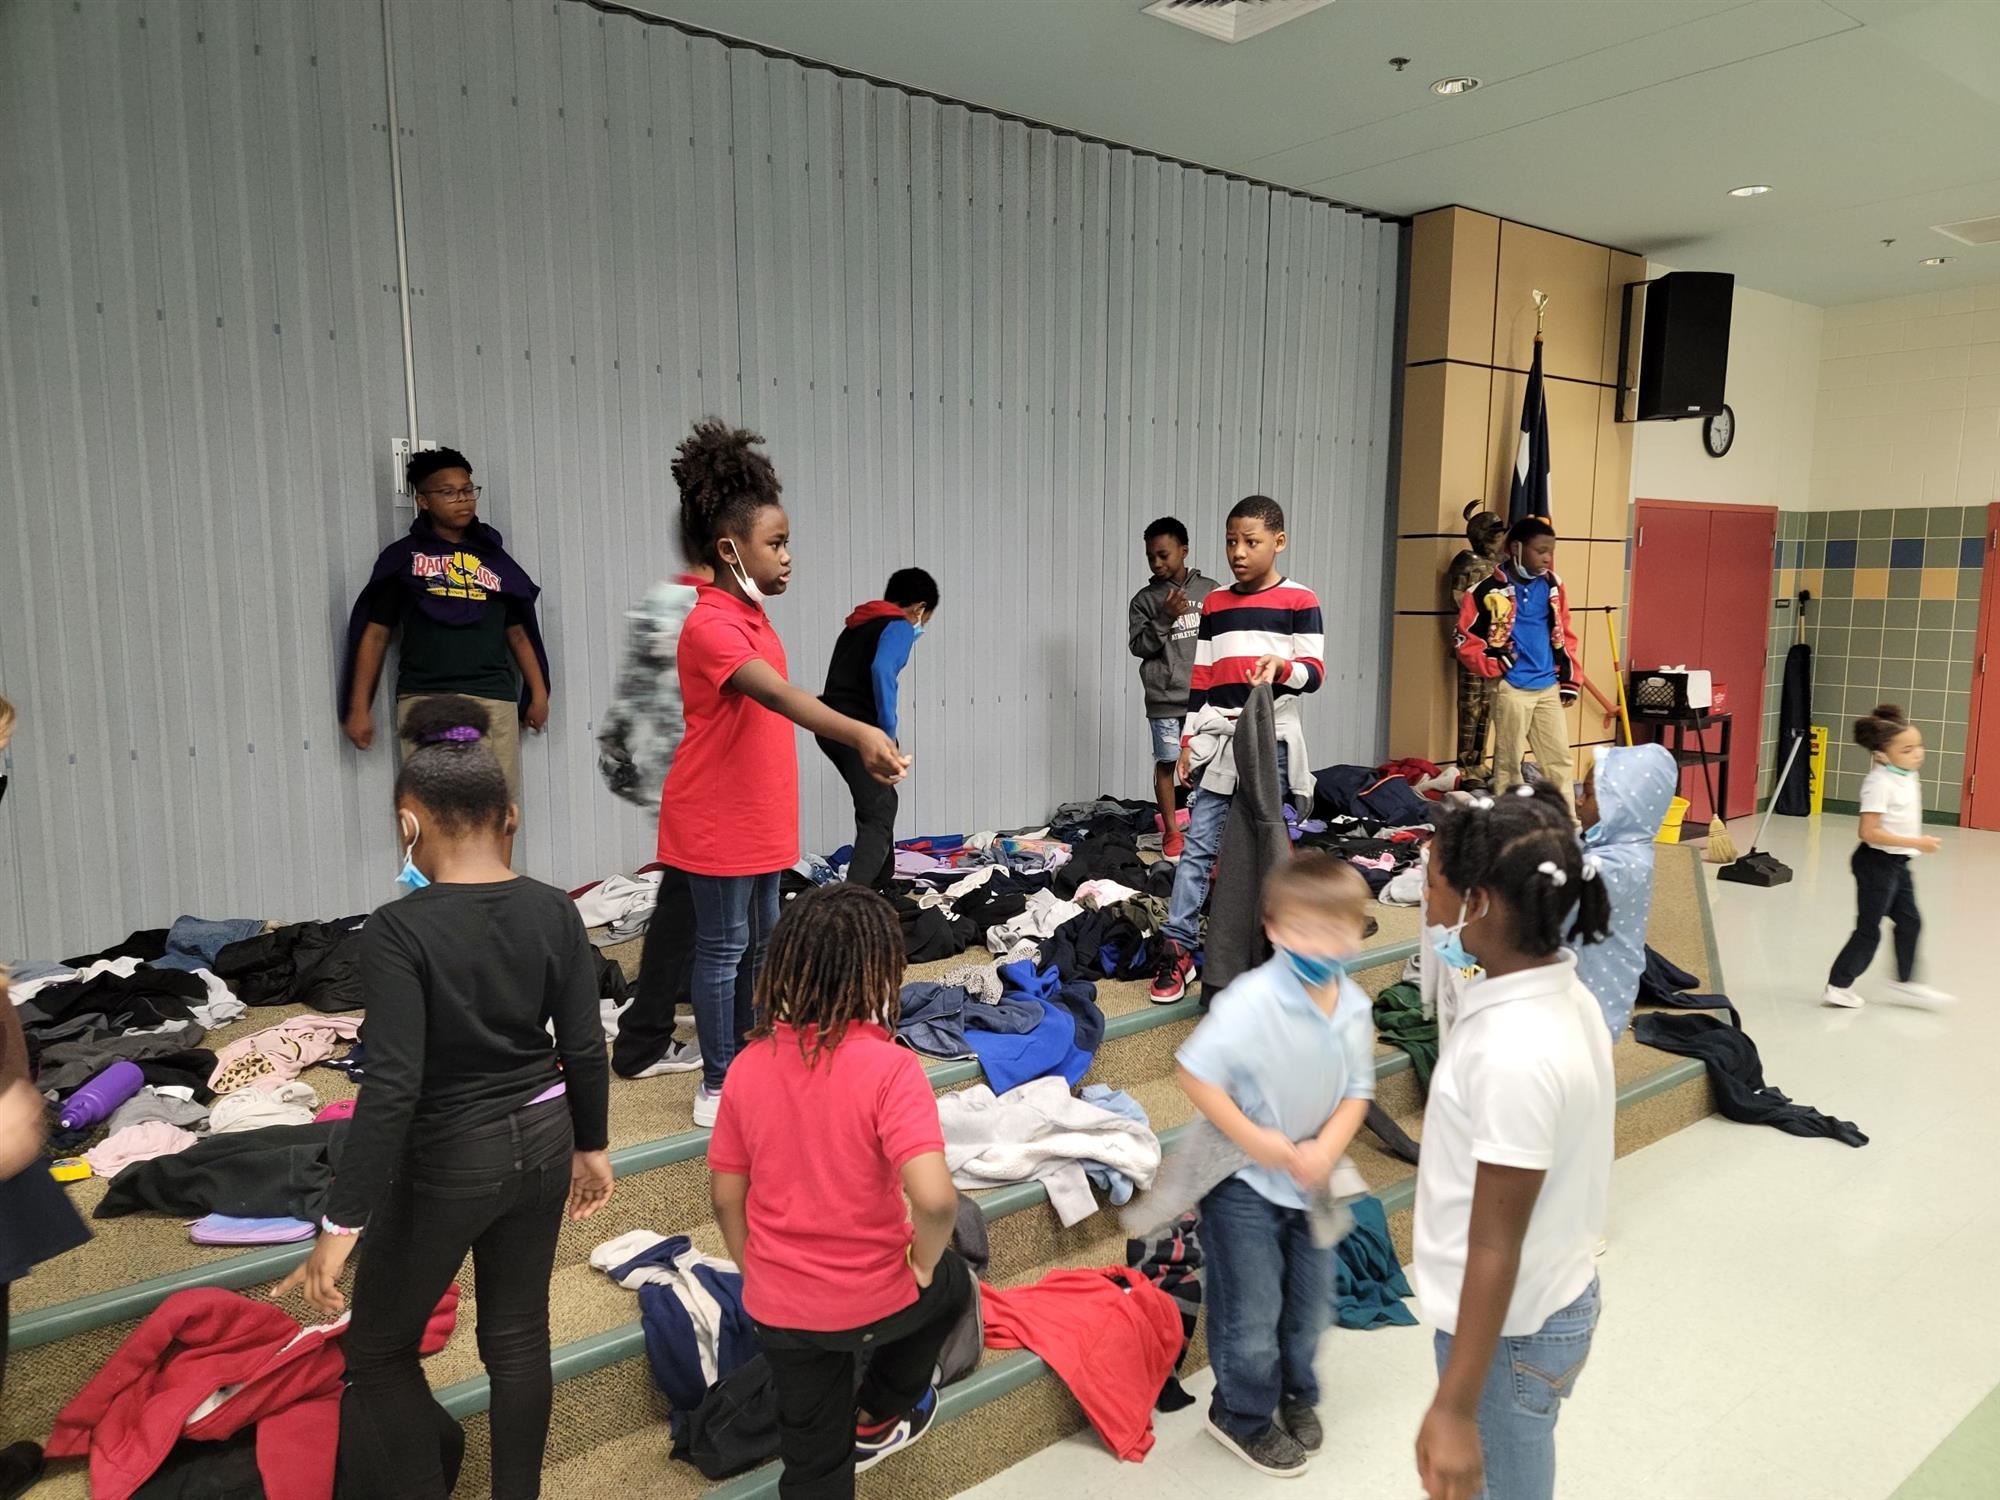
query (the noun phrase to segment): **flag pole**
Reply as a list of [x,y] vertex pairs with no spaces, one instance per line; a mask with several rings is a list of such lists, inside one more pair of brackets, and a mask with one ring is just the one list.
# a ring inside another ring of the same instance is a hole
[[1550,295],[1536,288],[1530,293],[1536,309],[1537,325],[1536,324],[1535,343],[1540,344],[1543,340],[1545,315]]

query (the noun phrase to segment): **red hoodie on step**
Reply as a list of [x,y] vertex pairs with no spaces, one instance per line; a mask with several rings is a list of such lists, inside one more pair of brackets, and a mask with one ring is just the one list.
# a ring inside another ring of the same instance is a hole
[[1182,1317],[1175,1301],[1138,1271],[1120,1267],[1101,1269],[1057,1269],[1033,1285],[1002,1290],[982,1285],[981,1306],[987,1348],[1029,1348],[1052,1367],[1080,1404],[1106,1446],[1119,1460],[1140,1461],[1153,1448],[1152,1411],[1157,1397],[1181,1354],[1183,1339]]
[[[89,1456],[92,1500],[127,1500],[145,1484],[180,1440],[222,1440],[255,1426],[258,1464],[267,1500],[332,1500],[345,1355],[338,1342],[349,1320],[306,1328],[277,1306],[221,1289],[201,1288],[174,1293],[148,1316],[58,1417],[45,1451],[50,1458]],[[455,1322],[458,1287],[452,1286],[434,1314],[421,1347],[428,1353],[442,1347]]]

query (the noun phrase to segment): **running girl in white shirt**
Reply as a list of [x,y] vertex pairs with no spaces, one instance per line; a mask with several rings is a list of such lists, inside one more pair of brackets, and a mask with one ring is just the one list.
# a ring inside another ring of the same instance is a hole
[[1428,856],[1426,901],[1430,948],[1445,965],[1462,972],[1478,966],[1480,977],[1449,987],[1441,1003],[1441,1049],[1426,1108],[1414,1227],[1414,1277],[1424,1316],[1435,1326],[1439,1387],[1416,1441],[1417,1468],[1430,1500],[1552,1500],[1557,1416],[1588,1355],[1600,1306],[1593,1251],[1602,1233],[1614,1135],[1615,1089],[1609,1031],[1564,942],[1602,940],[1611,916],[1606,891],[1587,865],[1566,805],[1551,787],[1525,787],[1439,809],[1439,826]]
[[1875,763],[1860,791],[1860,841],[1850,861],[1857,885],[1857,925],[1833,964],[1822,1003],[1845,1008],[1861,1007],[1866,1000],[1853,987],[1876,956],[1883,918],[1893,920],[1898,982],[1889,987],[1884,999],[1921,1008],[1936,1010],[1952,1003],[1952,996],[1914,981],[1921,924],[1912,877],[1915,858],[1939,851],[1940,839],[1922,832],[1921,768],[1926,758],[1921,732],[1908,723],[1900,706],[1883,704],[1854,724],[1854,741],[1872,753]]

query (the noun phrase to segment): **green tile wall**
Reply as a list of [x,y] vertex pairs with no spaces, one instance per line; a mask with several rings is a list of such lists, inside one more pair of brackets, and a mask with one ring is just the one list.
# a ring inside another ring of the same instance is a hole
[[[1852,803],[1871,760],[1849,737],[1850,721],[1884,701],[1899,702],[1923,731],[1931,755],[1924,774],[1927,811],[1956,815],[1960,805],[1981,582],[1980,549],[1963,545],[1986,535],[1985,506],[1781,513],[1777,547],[1778,594],[1789,597],[1803,585],[1816,591],[1807,615],[1807,638],[1814,648],[1813,718],[1830,729],[1827,799]],[[1784,658],[1797,633],[1794,609],[1773,609],[1762,732],[1766,791],[1777,770],[1774,755]]]

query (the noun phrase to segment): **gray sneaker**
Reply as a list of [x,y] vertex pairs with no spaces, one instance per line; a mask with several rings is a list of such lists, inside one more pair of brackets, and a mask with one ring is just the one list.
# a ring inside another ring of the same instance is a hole
[[1279,1404],[1278,1423],[1296,1442],[1306,1455],[1315,1455],[1321,1451],[1324,1441],[1323,1427],[1314,1407],[1302,1401],[1288,1400]]
[[1250,1467],[1267,1476],[1275,1478],[1293,1478],[1303,1476],[1310,1466],[1309,1456],[1296,1440],[1280,1426],[1273,1424],[1254,1436],[1240,1439],[1226,1431],[1211,1416],[1206,1419],[1206,1431],[1222,1446]]

